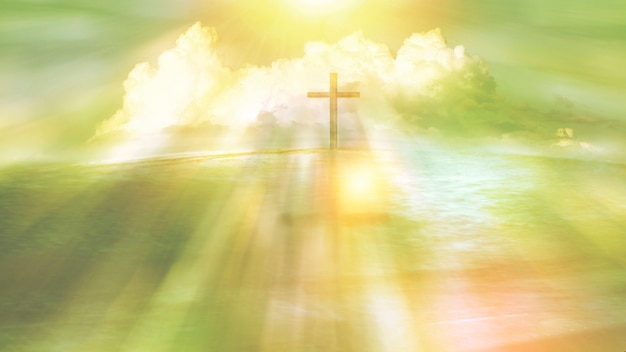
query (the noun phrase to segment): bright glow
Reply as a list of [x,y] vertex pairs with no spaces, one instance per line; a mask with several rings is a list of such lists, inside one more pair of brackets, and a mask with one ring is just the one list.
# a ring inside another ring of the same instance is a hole
[[380,210],[383,206],[386,192],[385,191],[384,183],[380,174],[380,170],[366,162],[361,163],[354,162],[343,165],[339,170],[340,207],[342,212],[351,213],[374,213]]
[[341,10],[346,9],[350,7],[354,4],[356,0],[345,0],[341,1],[335,0],[291,0],[291,6],[297,11],[305,15],[320,15]]
[[319,7],[328,6],[328,5],[336,3],[336,1],[334,0],[300,0],[300,3],[306,6]]
[[349,196],[353,198],[362,197],[368,194],[376,187],[376,183],[373,174],[372,176],[372,171],[367,168],[362,166],[360,169],[346,170],[344,177],[344,192]]

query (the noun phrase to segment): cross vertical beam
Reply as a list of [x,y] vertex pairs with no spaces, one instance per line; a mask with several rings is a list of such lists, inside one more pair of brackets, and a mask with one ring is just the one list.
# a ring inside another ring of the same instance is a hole
[[330,73],[330,83],[329,96],[330,100],[329,104],[330,108],[330,149],[334,150],[337,149],[337,121],[338,109],[337,105],[338,82],[337,73]]
[[329,92],[308,92],[307,97],[312,98],[330,98],[330,150],[337,150],[337,116],[338,112],[337,101],[338,98],[356,98],[360,97],[360,92],[338,92],[337,73],[330,73],[330,87]]

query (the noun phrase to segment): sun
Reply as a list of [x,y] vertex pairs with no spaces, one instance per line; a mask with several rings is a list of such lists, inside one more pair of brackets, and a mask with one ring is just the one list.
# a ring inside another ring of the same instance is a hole
[[338,2],[337,0],[298,0],[301,4],[305,6],[316,7],[323,7],[328,6],[334,4]]
[[318,15],[326,13],[336,12],[352,5],[356,0],[289,0],[292,6],[298,11],[304,14],[313,15]]

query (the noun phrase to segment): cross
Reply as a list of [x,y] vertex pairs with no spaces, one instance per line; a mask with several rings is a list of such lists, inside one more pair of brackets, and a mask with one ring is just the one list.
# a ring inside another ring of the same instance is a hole
[[334,151],[337,147],[337,98],[356,98],[360,97],[360,92],[338,92],[337,83],[337,73],[330,73],[330,92],[308,92],[307,97],[312,98],[330,98],[330,149]]

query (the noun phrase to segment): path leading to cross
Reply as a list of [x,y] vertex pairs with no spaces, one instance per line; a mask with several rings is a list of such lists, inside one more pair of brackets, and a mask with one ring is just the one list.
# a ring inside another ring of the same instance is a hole
[[360,98],[360,92],[338,92],[337,73],[330,73],[330,88],[329,92],[308,92],[307,97],[312,98],[330,98],[330,149],[333,150],[337,149],[337,98]]

